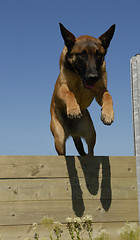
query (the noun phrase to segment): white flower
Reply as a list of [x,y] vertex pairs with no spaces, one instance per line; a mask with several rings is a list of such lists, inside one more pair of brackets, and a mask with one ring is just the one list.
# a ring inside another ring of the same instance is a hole
[[32,227],[33,225],[33,230],[36,230],[37,228],[37,223],[33,223]]
[[63,225],[59,222],[54,222],[55,227],[57,227],[57,228],[62,226]]
[[73,222],[73,219],[69,217],[67,219],[66,217],[66,222],[71,223]]
[[74,218],[74,223],[81,223],[83,221],[78,217],[76,218]]
[[89,221],[93,221],[93,219],[91,215],[85,215],[87,216],[83,217],[82,221],[83,219],[83,222]]

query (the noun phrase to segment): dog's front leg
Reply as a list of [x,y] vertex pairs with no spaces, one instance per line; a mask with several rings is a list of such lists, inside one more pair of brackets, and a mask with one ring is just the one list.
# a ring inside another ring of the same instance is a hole
[[96,97],[96,100],[99,104],[100,105],[102,106],[101,113],[101,119],[105,125],[111,125],[111,124],[114,120],[114,116],[113,103],[112,98],[108,91],[106,89],[100,92],[102,93],[100,94]]
[[64,102],[66,106],[67,116],[69,118],[81,118],[82,116],[82,114],[80,108],[74,95],[69,89],[66,84],[62,84],[60,88],[59,89],[58,93],[58,97]]
[[102,100],[102,106],[101,119],[105,125],[111,125],[111,124],[114,120],[114,116],[113,103],[112,98],[108,91],[107,91],[105,92],[104,92]]

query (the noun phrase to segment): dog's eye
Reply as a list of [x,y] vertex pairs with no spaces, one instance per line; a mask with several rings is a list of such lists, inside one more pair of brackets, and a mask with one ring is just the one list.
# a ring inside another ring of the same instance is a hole
[[96,51],[95,56],[97,60],[100,60],[102,58],[102,54],[97,50]]
[[85,58],[87,55],[86,50],[83,50],[83,51],[76,54],[77,57],[81,58]]

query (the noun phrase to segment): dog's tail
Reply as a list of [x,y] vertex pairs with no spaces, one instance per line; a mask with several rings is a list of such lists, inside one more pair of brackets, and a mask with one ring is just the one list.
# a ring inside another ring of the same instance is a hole
[[74,137],[73,136],[73,140],[75,144],[76,148],[78,152],[81,156],[85,156],[86,154],[84,150],[83,144],[80,137],[78,136]]

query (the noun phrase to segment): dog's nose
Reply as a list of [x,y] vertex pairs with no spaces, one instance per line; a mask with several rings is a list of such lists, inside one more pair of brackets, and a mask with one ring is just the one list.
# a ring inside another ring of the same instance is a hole
[[95,74],[89,74],[87,78],[87,82],[90,83],[94,83],[98,80],[98,76]]

